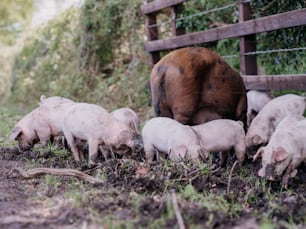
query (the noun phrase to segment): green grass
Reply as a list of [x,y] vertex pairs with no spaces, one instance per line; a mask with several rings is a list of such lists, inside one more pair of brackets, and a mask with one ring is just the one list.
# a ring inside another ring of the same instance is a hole
[[[122,35],[118,41],[122,43],[112,50],[116,56],[109,65],[102,66],[97,75],[90,73],[87,68],[82,68],[85,62],[86,55],[82,55],[82,48],[87,48],[91,45],[98,46],[102,58],[109,56],[108,42],[101,42],[101,37],[105,39],[104,28],[105,23],[114,24],[114,32],[118,27],[119,21],[105,21],[107,15],[110,11],[103,8],[117,10],[122,18],[126,18],[126,13],[135,15],[142,2],[137,0],[133,9],[128,11],[117,8],[122,5],[114,4],[114,0],[109,0],[106,4],[94,3],[90,9],[97,12],[82,16],[84,21],[79,22],[81,12],[75,9],[70,9],[59,18],[52,21],[44,28],[42,28],[25,41],[25,45],[21,52],[16,59],[12,76],[14,91],[7,101],[0,106],[0,146],[5,147],[12,147],[18,143],[9,141],[8,137],[16,122],[38,105],[40,95],[45,94],[49,96],[58,95],[68,97],[79,101],[97,103],[110,110],[125,106],[129,106],[139,112],[141,121],[140,128],[144,125],[145,121],[154,116],[150,101],[150,94],[147,83],[150,73],[149,56],[143,49],[142,23],[138,18],[131,20],[125,20],[117,35]],[[34,200],[40,202],[48,201],[50,205],[53,204],[53,195],[74,208],[90,213],[90,217],[92,221],[107,228],[134,228],[134,224],[144,218],[149,217],[140,212],[140,205],[149,197],[161,202],[166,200],[165,209],[159,217],[149,219],[149,225],[143,228],[163,228],[169,220],[176,220],[169,190],[175,189],[177,198],[181,207],[187,204],[196,204],[208,210],[208,218],[205,227],[212,227],[216,212],[237,220],[241,213],[246,210],[259,220],[260,229],[275,229],[280,225],[284,228],[297,229],[294,215],[290,215],[288,221],[282,220],[275,222],[275,213],[284,212],[284,206],[280,201],[280,196],[299,196],[293,189],[273,191],[269,182],[252,174],[246,168],[234,169],[233,178],[242,180],[245,189],[240,194],[234,193],[226,194],[226,187],[216,193],[210,189],[198,190],[191,184],[197,177],[210,176],[211,171],[212,155],[207,162],[197,164],[197,169],[189,163],[174,163],[168,160],[163,160],[158,164],[153,166],[146,178],[153,182],[165,178],[162,190],[136,192],[132,189],[127,200],[122,200],[126,187],[96,187],[72,177],[62,177],[47,175],[37,179],[37,195]],[[305,67],[305,53],[296,53],[294,58],[282,55],[290,64],[275,64],[275,55],[258,56],[258,63],[266,69],[267,74],[290,73],[300,73]],[[50,144],[46,147],[35,145],[34,150],[42,155],[50,151],[54,153],[56,157],[33,159],[22,158],[27,170],[39,167],[43,164],[53,164],[55,158],[61,161],[73,161],[72,154],[67,150],[61,149],[54,145]],[[211,48],[221,55],[238,54],[239,39],[225,39],[218,42]],[[113,209],[113,204],[121,201],[126,204],[127,208],[135,213],[134,217],[124,220],[114,214],[120,207]],[[137,162],[130,160],[122,160],[120,166],[120,177],[126,178],[137,167]],[[87,38],[94,37],[98,42],[82,44],[80,37],[84,32],[82,23],[91,23],[93,29]],[[96,172],[95,177],[107,182],[109,168],[102,168]],[[239,58],[225,58],[230,65],[239,71]],[[183,217],[190,224],[190,228],[203,228],[204,226],[195,223],[182,211]],[[302,94],[302,92],[291,90],[272,92],[277,96],[287,93]],[[268,210],[262,213],[258,206],[261,202]],[[222,13],[217,17],[236,19]],[[228,178],[230,171],[230,164],[224,172]],[[108,205],[102,210],[98,209],[102,203]],[[105,73],[103,68],[109,68],[111,72]],[[198,25],[203,27],[203,20],[200,20]],[[209,7],[204,0],[203,7]],[[95,49],[89,49],[95,56]],[[306,215],[302,220],[306,223]],[[45,197],[50,192],[51,197]],[[97,202],[101,204],[96,207]]]

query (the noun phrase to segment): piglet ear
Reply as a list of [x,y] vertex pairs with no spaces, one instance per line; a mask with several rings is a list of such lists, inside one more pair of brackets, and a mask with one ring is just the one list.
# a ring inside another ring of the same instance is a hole
[[278,162],[285,160],[288,156],[288,154],[283,147],[277,147],[277,148],[273,150],[272,156],[272,160],[273,159]]
[[261,168],[258,172],[258,176],[263,177],[265,176],[264,168]]
[[22,129],[18,126],[16,127],[12,130],[10,137],[9,138],[10,141],[18,140],[17,139],[22,133]]
[[131,133],[129,131],[125,130],[121,132],[120,131],[119,138],[124,141],[125,141],[129,139],[130,137],[131,139]]
[[262,157],[262,156],[264,152],[264,148],[262,147],[261,146],[253,157],[253,161],[257,160],[257,158]]
[[295,169],[290,173],[290,177],[295,177],[297,174],[297,169]]

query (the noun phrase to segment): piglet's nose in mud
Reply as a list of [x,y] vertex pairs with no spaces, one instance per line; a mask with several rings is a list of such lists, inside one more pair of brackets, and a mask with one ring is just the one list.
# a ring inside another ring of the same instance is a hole
[[19,152],[21,152],[29,150],[33,147],[33,144],[28,144],[26,145],[18,145]]
[[248,146],[246,150],[248,153],[249,154],[253,156],[256,152],[260,146],[258,145],[251,145],[253,146]]
[[143,143],[141,139],[137,139],[136,141],[135,139],[134,146],[136,150],[142,150],[144,148]]
[[276,179],[274,178],[275,176],[274,172],[275,170],[275,166],[274,166],[270,164],[269,163],[266,167],[265,172],[265,176],[268,180],[272,180],[272,181]]

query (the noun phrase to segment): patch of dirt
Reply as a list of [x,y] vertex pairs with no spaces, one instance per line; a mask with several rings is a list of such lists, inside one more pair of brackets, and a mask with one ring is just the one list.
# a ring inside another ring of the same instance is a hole
[[[172,201],[169,197],[169,191],[179,192],[190,184],[199,194],[208,195],[223,196],[225,206],[232,206],[228,210],[222,211],[207,207],[191,198],[178,198],[179,206],[184,221],[187,226],[198,225],[204,228],[258,228],[261,220],[260,215],[270,218],[279,228],[284,228],[284,222],[293,222],[301,228],[306,228],[306,165],[301,165],[298,175],[289,181],[289,186],[292,192],[283,192],[279,182],[270,183],[266,186],[255,185],[258,170],[261,164],[248,161],[243,165],[243,170],[250,177],[255,179],[248,181],[241,173],[238,164],[232,175],[229,192],[227,191],[229,178],[228,173],[234,162],[233,157],[229,157],[226,165],[220,167],[213,163],[206,168],[201,168],[197,165],[192,165],[184,163],[172,163],[168,161],[157,162],[147,165],[144,161],[144,155],[140,153],[100,162],[96,168],[88,168],[86,164],[73,162],[71,155],[58,155],[50,151],[41,154],[37,151],[29,151],[21,152],[16,148],[0,148],[0,203],[1,207],[0,216],[0,228],[94,228],[101,228],[101,217],[106,215],[123,222],[130,222],[135,228],[144,227],[151,227],[151,223],[164,217],[163,228],[177,228],[177,221],[174,214],[169,214],[169,205]],[[46,184],[43,176],[27,179],[22,178],[13,172],[14,168],[25,168],[29,160],[38,167],[61,168],[71,168],[81,170],[89,175],[97,177],[103,177],[105,184],[101,187],[83,183],[84,195],[77,206],[65,194],[69,189],[69,184],[78,183],[77,179],[66,176],[60,177],[60,184],[56,186]],[[244,207],[235,209],[237,203]],[[90,195],[91,191],[95,191],[95,195]],[[120,226],[125,228],[124,223]]]

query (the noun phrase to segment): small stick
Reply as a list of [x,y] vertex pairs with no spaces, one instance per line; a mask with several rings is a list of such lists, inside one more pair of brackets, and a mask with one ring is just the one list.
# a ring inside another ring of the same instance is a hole
[[236,160],[231,169],[230,172],[227,185],[227,194],[228,194],[230,190],[230,186],[232,175],[233,172],[235,167],[238,162],[238,160]]
[[199,172],[203,169],[202,168],[198,168],[198,169],[191,171],[188,175],[190,176],[195,173]]
[[178,206],[176,195],[174,191],[171,193],[172,201],[172,202],[174,210],[177,220],[179,228],[180,229],[185,229],[185,225],[181,214]]
[[86,174],[80,171],[74,169],[70,169],[50,168],[37,168],[30,170],[27,171],[21,168],[15,168],[14,170],[18,171],[21,176],[25,178],[30,178],[34,177],[38,175],[45,174],[57,175],[68,176],[73,176],[88,182],[92,184],[103,184],[103,181],[92,176]]

